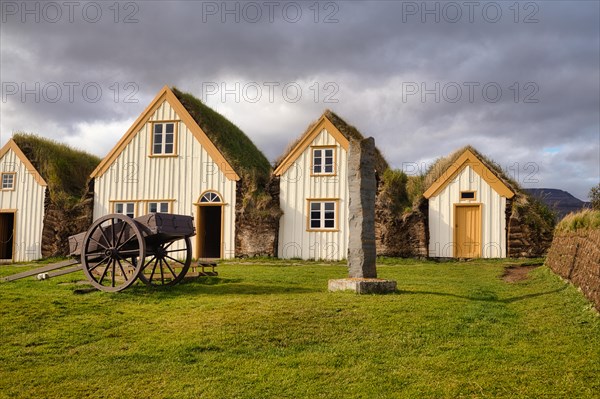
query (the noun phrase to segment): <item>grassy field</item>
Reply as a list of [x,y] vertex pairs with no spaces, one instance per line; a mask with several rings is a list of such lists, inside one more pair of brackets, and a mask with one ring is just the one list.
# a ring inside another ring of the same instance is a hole
[[[119,294],[84,291],[76,282],[83,279],[82,273],[45,281],[25,280],[0,284],[0,398],[13,398],[437,398],[599,398],[600,386],[600,318],[575,288],[565,283],[543,267],[533,270],[527,280],[509,284],[500,277],[511,260],[438,263],[421,261],[383,259],[378,269],[381,277],[398,280],[398,293],[378,296],[326,292],[327,279],[345,277],[345,265],[264,261],[221,264],[219,277],[194,280],[169,289],[151,289],[138,285]],[[7,275],[24,269],[16,266],[1,266],[0,275]]]

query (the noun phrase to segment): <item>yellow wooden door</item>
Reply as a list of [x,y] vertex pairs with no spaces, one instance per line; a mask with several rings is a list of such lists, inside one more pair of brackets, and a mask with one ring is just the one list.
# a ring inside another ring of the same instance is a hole
[[455,206],[455,251],[455,257],[462,258],[475,258],[481,256],[481,213],[479,205],[470,205],[466,206]]

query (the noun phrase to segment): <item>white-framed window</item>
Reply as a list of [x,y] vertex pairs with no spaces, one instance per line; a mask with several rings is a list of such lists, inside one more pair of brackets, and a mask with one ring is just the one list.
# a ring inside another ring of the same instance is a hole
[[153,124],[152,141],[152,155],[175,155],[176,131],[176,122],[158,122]]
[[1,178],[1,189],[4,190],[14,190],[15,188],[15,173],[2,173]]
[[114,213],[123,214],[132,218],[136,217],[135,216],[135,202],[115,202],[113,207]]
[[335,166],[335,147],[324,147],[322,148],[312,148],[312,174],[316,175],[329,174],[335,174],[334,164]]
[[217,193],[211,191],[203,194],[200,200],[201,203],[222,203],[222,199],[221,198]]
[[151,201],[147,203],[147,208],[149,213],[169,213],[170,209],[169,202],[161,202]]
[[337,230],[337,200],[309,200],[308,230]]

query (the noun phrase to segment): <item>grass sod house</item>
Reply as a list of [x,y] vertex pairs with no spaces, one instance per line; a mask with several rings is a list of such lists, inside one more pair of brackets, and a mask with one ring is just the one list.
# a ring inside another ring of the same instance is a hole
[[433,164],[424,178],[425,191],[423,195],[427,202],[428,219],[429,257],[456,257],[465,258],[480,257],[493,258],[516,257],[534,257],[544,255],[551,243],[554,224],[554,217],[548,208],[524,192],[518,184],[507,176],[500,167],[468,145],[445,158],[441,158]]
[[[237,255],[273,255],[275,243],[275,230],[267,228],[279,217],[276,205],[266,192],[271,170],[269,162],[246,135],[235,125],[191,95],[165,86],[143,112],[91,175],[94,180],[94,218],[113,213],[121,213],[136,217],[152,212],[166,212],[194,216],[197,233],[192,242],[193,256],[197,258],[231,258]],[[243,239],[252,235],[248,230],[252,226],[264,234],[254,234],[251,241]]]
[[[290,258],[339,260],[347,257],[348,224],[347,154],[350,140],[364,137],[355,127],[351,126],[330,110],[326,110],[319,119],[311,124],[300,138],[290,146],[277,162],[274,174],[279,180],[279,196],[282,215],[279,222],[278,258]],[[376,168],[378,176],[382,176],[388,165],[381,153],[377,151]]]
[[[29,261],[43,257],[65,255],[68,251],[67,236],[86,230],[91,221],[91,200],[84,197],[89,174],[100,161],[97,157],[56,142],[33,135],[18,133],[0,151],[0,168],[3,180],[0,203],[1,210],[0,231],[2,247],[0,257],[14,261]],[[7,235],[12,228],[12,233]]]

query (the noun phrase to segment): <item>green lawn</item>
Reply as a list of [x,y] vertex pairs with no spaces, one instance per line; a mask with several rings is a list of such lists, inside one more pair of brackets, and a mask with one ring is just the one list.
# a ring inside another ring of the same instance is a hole
[[[398,280],[398,293],[379,296],[327,292],[327,279],[345,277],[345,266],[294,262],[250,262],[221,264],[219,278],[207,278],[164,289],[150,289],[140,284],[117,295],[100,292],[81,293],[82,272],[46,281],[24,280],[0,284],[0,397],[5,398],[312,398],[598,398],[600,390],[600,318],[579,292],[543,267],[532,271],[528,280],[510,284],[500,279],[505,264],[523,261],[485,261],[441,263],[384,259],[378,268],[380,277]],[[22,271],[23,267],[1,266],[0,276]]]

